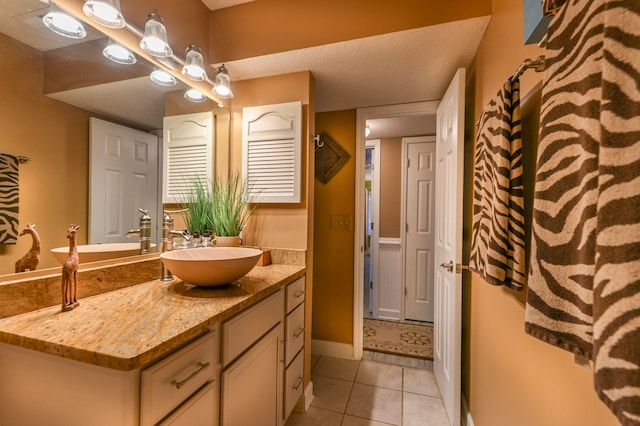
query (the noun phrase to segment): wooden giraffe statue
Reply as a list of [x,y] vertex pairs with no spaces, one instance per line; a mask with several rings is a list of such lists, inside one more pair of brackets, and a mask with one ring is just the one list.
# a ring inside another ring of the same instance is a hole
[[68,311],[73,309],[79,305],[76,295],[77,283],[77,273],[79,261],[76,239],[76,233],[80,226],[72,224],[68,229],[67,234],[67,238],[70,240],[69,245],[69,254],[62,268],[62,311]]
[[41,249],[41,243],[40,238],[35,228],[35,224],[28,224],[19,235],[20,236],[27,234],[31,234],[32,240],[32,245],[30,250],[15,263],[15,272],[24,272],[27,270],[35,271],[39,262]]

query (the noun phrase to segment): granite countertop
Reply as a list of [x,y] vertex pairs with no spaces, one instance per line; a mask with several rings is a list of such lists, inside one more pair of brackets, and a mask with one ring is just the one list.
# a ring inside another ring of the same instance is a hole
[[155,280],[89,297],[80,299],[80,305],[72,311],[61,312],[60,306],[46,308],[10,317],[0,320],[0,341],[30,349],[112,369],[127,371],[146,366],[172,352],[207,331],[211,325],[225,320],[277,291],[281,287],[302,276],[306,269],[302,266],[273,264],[268,266],[256,266],[249,274],[232,284],[215,288],[201,288],[184,283],[178,279],[168,282]]

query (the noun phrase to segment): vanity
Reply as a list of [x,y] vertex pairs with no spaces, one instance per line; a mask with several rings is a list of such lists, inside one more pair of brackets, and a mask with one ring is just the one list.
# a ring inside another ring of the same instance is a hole
[[14,315],[0,320],[0,424],[7,425],[219,425],[283,425],[303,391],[305,268],[302,264],[275,264],[257,266],[244,277],[230,285],[213,288],[196,287],[176,279],[172,281],[151,280],[79,299],[80,306],[69,312],[61,312],[59,305]]

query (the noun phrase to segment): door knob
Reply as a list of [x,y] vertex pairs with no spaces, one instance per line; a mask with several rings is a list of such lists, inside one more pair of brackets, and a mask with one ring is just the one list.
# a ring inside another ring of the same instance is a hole
[[448,262],[450,263],[444,263],[440,265],[440,266],[444,268],[450,272],[454,272],[453,271],[454,266],[453,261]]

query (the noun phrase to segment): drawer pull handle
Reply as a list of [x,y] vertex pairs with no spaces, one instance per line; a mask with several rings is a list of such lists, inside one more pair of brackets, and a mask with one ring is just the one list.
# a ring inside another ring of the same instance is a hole
[[295,292],[294,295],[295,298],[299,298],[303,296],[304,296],[305,292],[305,290],[299,290]]
[[183,380],[179,381],[175,380],[176,379],[172,380],[171,385],[175,387],[177,389],[181,389],[186,383],[188,381],[200,372],[208,367],[210,364],[209,362],[203,363],[198,361],[197,366],[199,368],[194,371],[187,377]]
[[299,327],[294,333],[294,337],[298,337],[304,332],[304,328],[303,327]]
[[303,378],[304,377],[300,376],[297,382],[293,387],[293,389],[297,391],[303,383]]

